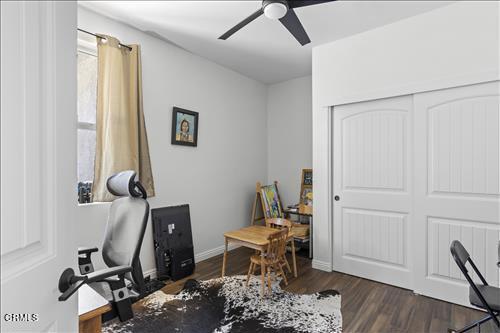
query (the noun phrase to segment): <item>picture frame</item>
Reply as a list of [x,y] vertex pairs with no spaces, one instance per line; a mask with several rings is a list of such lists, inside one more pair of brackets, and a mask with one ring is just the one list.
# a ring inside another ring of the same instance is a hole
[[190,146],[195,147],[197,146],[198,137],[199,113],[173,106],[172,115],[172,123],[171,144],[174,145]]

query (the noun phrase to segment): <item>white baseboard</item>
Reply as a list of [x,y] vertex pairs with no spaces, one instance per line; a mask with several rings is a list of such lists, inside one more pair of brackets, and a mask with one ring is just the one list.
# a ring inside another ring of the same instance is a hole
[[313,258],[312,263],[312,268],[328,272],[332,272],[332,267],[331,263],[317,260]]
[[156,268],[154,268],[143,272],[144,277],[150,276],[152,280],[157,278],[157,272]]
[[[224,253],[224,245],[217,247],[194,255],[195,263],[202,261],[221,254]],[[154,268],[143,272],[143,273],[145,277],[150,276],[154,280],[157,276],[157,270]],[[239,247],[234,245],[229,244],[228,249],[230,251]]]
[[[197,254],[195,254],[195,263],[202,261],[221,254],[224,253],[224,244],[220,246]],[[233,245],[229,244],[228,246],[228,250],[230,251],[234,249],[240,247]]]

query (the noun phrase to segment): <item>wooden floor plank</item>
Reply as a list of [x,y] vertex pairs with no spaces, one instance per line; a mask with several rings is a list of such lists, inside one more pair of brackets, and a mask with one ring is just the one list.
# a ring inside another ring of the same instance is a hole
[[[374,332],[406,332],[410,333],[431,332],[446,332],[448,328],[457,328],[484,317],[485,313],[476,310],[415,294],[411,291],[353,276],[336,272],[329,273],[313,269],[310,260],[302,257],[297,257],[297,262],[299,273],[298,278],[293,278],[293,274],[288,274],[289,285],[281,288],[294,293],[308,294],[328,289],[334,289],[340,292],[342,297],[343,332],[369,333]],[[246,275],[249,263],[249,258],[253,251],[243,248],[238,248],[228,253],[226,275]],[[195,272],[190,278],[204,280],[220,277],[222,264],[222,254],[198,263]],[[188,278],[174,282],[169,282],[162,290],[167,293],[178,293]],[[481,333],[487,333],[498,332],[492,323],[488,323],[481,326]]]

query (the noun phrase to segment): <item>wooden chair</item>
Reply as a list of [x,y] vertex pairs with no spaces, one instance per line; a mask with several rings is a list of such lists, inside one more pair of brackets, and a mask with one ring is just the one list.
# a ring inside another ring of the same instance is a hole
[[264,269],[261,268],[262,296],[264,295],[266,280],[266,273],[267,275],[267,284],[270,295],[272,293],[271,282],[271,272],[274,271],[277,276],[282,275],[286,286],[288,283],[285,273],[283,271],[281,264],[281,258],[285,257],[286,246],[288,235],[288,228],[284,228],[272,234],[268,238],[269,243],[266,252],[263,254],[255,254],[250,257],[250,264],[247,276],[246,286],[248,286],[250,275],[253,275],[257,266],[264,267]]
[[[266,227],[273,226],[280,229],[286,226],[291,230],[293,224],[284,218],[283,207],[279,193],[278,186],[278,182],[274,180],[274,183],[270,185],[263,185],[259,182],[256,183],[256,194],[252,210],[252,225],[261,220],[265,220]],[[273,213],[269,210],[272,204],[264,194],[264,188],[274,187],[273,189],[276,194],[275,202],[276,208]],[[297,277],[297,269],[294,236],[290,235],[287,240],[290,244],[292,254],[293,266],[293,273],[294,277]],[[258,201],[260,201],[263,215],[262,217],[257,217],[257,211]],[[284,256],[287,266],[291,273],[286,257]]]
[[[292,252],[292,258],[295,272],[294,274],[296,278],[296,263],[294,241],[294,235],[290,232],[292,228],[293,224],[292,222],[286,219],[280,218],[272,218],[265,220],[267,227],[278,229],[282,229],[286,228],[288,230],[287,243],[290,243]],[[280,260],[280,266],[286,266],[289,272],[292,273],[290,266],[286,257],[286,249],[284,253]]]

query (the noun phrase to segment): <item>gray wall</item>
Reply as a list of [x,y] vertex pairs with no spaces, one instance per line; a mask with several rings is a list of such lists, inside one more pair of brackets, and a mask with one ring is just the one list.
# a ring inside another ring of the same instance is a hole
[[279,182],[280,195],[284,205],[294,204],[299,202],[301,169],[312,167],[312,76],[307,76],[271,85],[269,86],[267,108],[268,148],[268,182],[276,180]]
[[[149,199],[152,208],[186,203],[190,203],[195,253],[199,260],[220,252],[223,241],[223,232],[249,224],[255,181],[267,179],[267,155],[266,114],[267,86],[125,25],[103,17],[87,10],[78,8],[78,26],[89,31],[113,35],[125,43],[139,43],[142,49],[144,109],[157,197]],[[79,207],[77,216],[79,245],[101,245],[109,204],[96,203]],[[199,112],[199,139],[197,148],[170,145],[172,109],[173,105]],[[141,255],[144,272],[155,269],[151,225],[148,225]],[[100,259],[96,266],[103,265]]]

